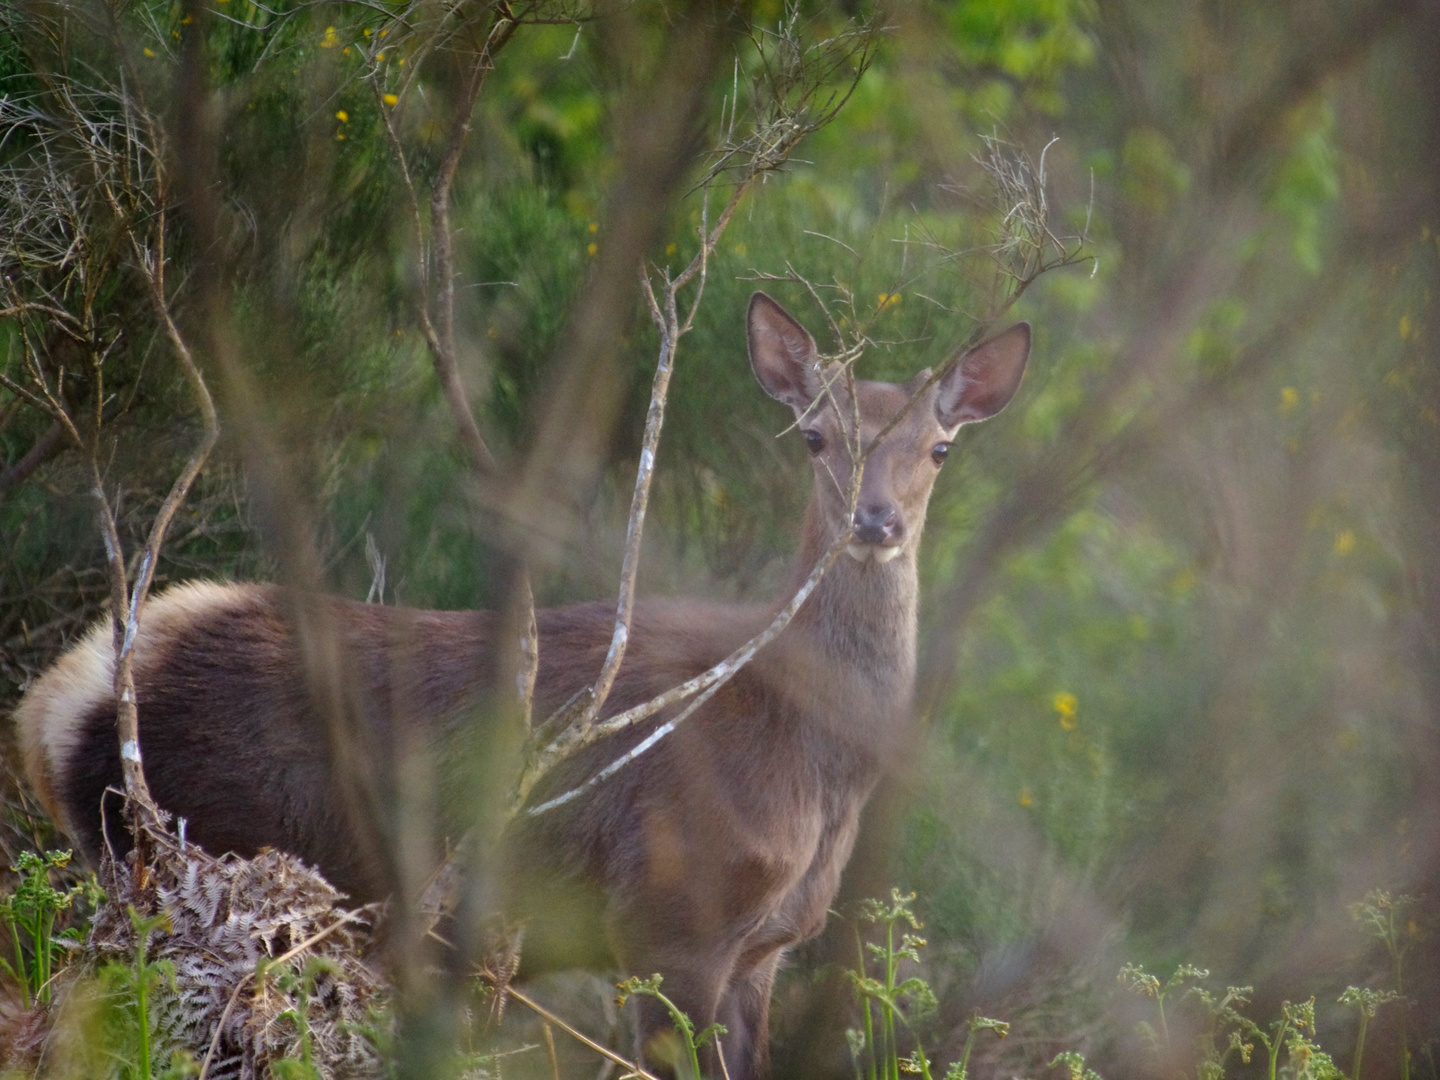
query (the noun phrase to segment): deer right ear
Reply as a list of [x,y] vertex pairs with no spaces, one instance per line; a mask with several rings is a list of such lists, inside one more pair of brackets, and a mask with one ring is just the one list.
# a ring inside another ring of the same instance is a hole
[[747,315],[747,329],[750,363],[756,378],[769,395],[801,413],[809,408],[821,390],[818,349],[812,336],[774,300],[758,290],[751,297]]

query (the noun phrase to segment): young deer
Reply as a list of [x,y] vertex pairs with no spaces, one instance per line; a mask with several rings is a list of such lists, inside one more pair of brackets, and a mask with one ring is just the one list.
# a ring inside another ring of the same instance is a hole
[[[1020,323],[971,350],[907,410],[906,402],[930,377],[923,371],[905,385],[858,381],[853,402],[835,368],[822,369],[813,338],[770,297],[756,292],[747,312],[750,364],[766,392],[792,408],[811,455],[814,480],[797,562],[797,585],[842,531],[851,543],[784,631],[670,736],[585,794],[549,812],[519,815],[503,843],[509,910],[527,916],[526,968],[569,962],[609,962],[635,974],[662,973],[665,992],[701,1027],[720,1020],[725,1067],[733,1080],[767,1073],[769,997],[785,948],[819,933],[852,847],[860,812],[909,713],[915,669],[918,545],[935,477],[959,426],[997,414],[1019,387],[1029,349],[1029,327]],[[289,617],[286,594],[271,586],[196,584],[171,589],[150,603],[139,632],[135,667],[146,775],[157,803],[188,821],[188,836],[211,851],[246,854],[268,845],[298,854],[359,900],[383,896],[394,879],[362,851]],[[382,749],[418,745],[444,763],[492,681],[496,618],[488,612],[417,611],[330,599],[320,600],[353,680],[360,727]],[[93,630],[32,688],[16,714],[28,774],[46,807],[94,861],[100,853],[102,792],[121,778],[115,735],[109,624]],[[777,607],[657,599],[636,605],[627,657],[606,705],[607,715],[634,706],[709,668],[767,625]],[[593,679],[609,646],[614,608],[593,603],[539,611],[540,657],[534,712],[546,716]],[[586,780],[649,734],[674,711],[584,749],[555,769],[531,794],[532,808]],[[864,446],[902,410],[904,414],[865,461],[854,515],[848,505],[854,418]],[[639,999],[642,1046],[670,1031],[669,1018],[650,999]]]

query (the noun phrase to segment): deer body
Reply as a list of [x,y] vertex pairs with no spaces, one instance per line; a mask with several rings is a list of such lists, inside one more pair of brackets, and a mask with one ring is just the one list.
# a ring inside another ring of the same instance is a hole
[[[800,581],[843,528],[853,541],[782,634],[666,738],[572,801],[542,813],[521,812],[502,842],[511,911],[534,919],[525,939],[527,967],[575,960],[576,911],[599,910],[612,957],[631,974],[662,973],[665,991],[700,1028],[717,1019],[728,1027],[722,1050],[731,1080],[766,1073],[770,988],[784,949],[819,932],[852,848],[862,808],[908,718],[915,671],[918,538],[942,450],[961,423],[998,412],[1018,385],[1028,350],[1028,327],[980,345],[907,409],[913,385],[857,383],[854,403],[833,379],[826,389],[813,340],[769,298],[757,293],[748,316],[752,366],[767,391],[794,408],[815,462],[816,481],[797,564]],[[266,586],[201,584],[171,589],[148,605],[137,640],[135,672],[146,774],[157,803],[188,821],[189,837],[214,852],[283,848],[312,863],[357,900],[382,896],[393,883],[384,866],[367,857],[343,806],[340,782],[282,591]],[[364,732],[381,755],[419,746],[443,769],[447,747],[492,685],[496,619],[491,613],[414,611],[324,598]],[[103,846],[100,809],[104,788],[119,782],[109,630],[99,626],[36,684],[16,713],[27,770],[46,807],[94,860]],[[639,704],[711,667],[765,627],[775,608],[654,599],[636,606],[626,659],[605,706],[608,715]],[[535,713],[545,717],[593,679],[609,647],[614,615],[610,605],[584,604],[540,611]],[[677,711],[673,709],[575,754],[542,780],[529,799],[530,812],[599,772]],[[898,414],[901,418],[866,462],[854,511],[845,498],[855,445],[865,445]],[[669,1019],[652,1000],[640,999],[642,1041],[669,1031]]]

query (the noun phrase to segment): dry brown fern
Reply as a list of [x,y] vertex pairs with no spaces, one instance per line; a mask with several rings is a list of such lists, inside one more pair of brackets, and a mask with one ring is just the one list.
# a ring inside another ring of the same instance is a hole
[[[163,917],[162,928],[151,933],[147,957],[173,965],[174,981],[161,989],[152,1005],[157,1051],[185,1048],[206,1064],[206,1078],[260,1078],[268,1075],[271,1062],[299,1056],[307,1028],[311,1061],[326,1080],[382,1076],[386,1072],[372,1035],[383,1019],[388,990],[379,972],[367,961],[379,910],[340,908],[341,895],[318,873],[290,855],[266,849],[249,860],[231,854],[218,859],[157,829],[149,832],[150,862],[137,877],[131,864],[103,868],[109,898],[97,914],[88,947],[90,961],[133,963],[138,943],[132,910]],[[303,1009],[304,1029],[296,1020]]]

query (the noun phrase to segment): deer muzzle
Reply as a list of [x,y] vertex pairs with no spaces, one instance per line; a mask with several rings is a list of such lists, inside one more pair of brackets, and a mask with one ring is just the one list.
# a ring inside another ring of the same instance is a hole
[[846,547],[849,554],[860,561],[873,560],[879,562],[887,562],[899,553],[904,531],[898,510],[891,504],[879,504],[857,508],[852,525],[852,542]]

